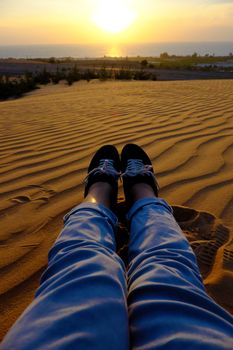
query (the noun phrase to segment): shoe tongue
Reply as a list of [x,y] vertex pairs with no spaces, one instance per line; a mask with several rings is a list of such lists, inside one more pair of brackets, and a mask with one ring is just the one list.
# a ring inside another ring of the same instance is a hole
[[144,166],[144,164],[142,160],[140,159],[129,159],[128,162],[129,167],[131,164],[131,166],[134,165],[136,169],[138,167],[139,167],[143,168]]
[[136,176],[142,173],[143,173],[144,167],[144,165],[141,159],[129,159],[128,162],[126,172],[127,173],[131,174],[131,176]]
[[101,165],[99,166],[109,165],[113,165],[114,164],[114,160],[110,159],[101,159],[99,163]]

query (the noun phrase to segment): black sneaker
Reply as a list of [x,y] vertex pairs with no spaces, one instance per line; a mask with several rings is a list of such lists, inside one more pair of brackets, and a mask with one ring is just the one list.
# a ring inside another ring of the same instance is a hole
[[84,181],[85,185],[84,197],[86,197],[91,186],[92,185],[97,182],[105,182],[109,183],[112,187],[114,192],[115,199],[117,198],[118,184],[118,179],[120,175],[120,160],[119,155],[117,149],[111,145],[107,145],[102,147],[97,151],[92,159],[88,168],[88,174]]
[[130,192],[133,185],[140,183],[145,183],[151,186],[156,196],[158,197],[159,186],[149,157],[142,148],[134,144],[127,144],[123,149],[121,155],[121,167],[124,191],[125,193],[126,201],[130,202]]

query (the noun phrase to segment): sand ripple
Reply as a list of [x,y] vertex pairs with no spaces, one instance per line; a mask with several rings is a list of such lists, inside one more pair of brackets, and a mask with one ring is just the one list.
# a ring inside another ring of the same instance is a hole
[[120,151],[126,142],[135,142],[144,147],[151,157],[158,176],[162,196],[174,205],[176,216],[191,242],[198,259],[208,292],[229,311],[233,312],[232,294],[233,290],[233,241],[232,237],[233,189],[233,81],[149,82],[135,82],[79,83],[71,87],[63,86],[47,87],[22,99],[0,103],[0,221],[1,225],[0,242],[0,267],[1,279],[0,290],[2,307],[0,311],[4,326],[0,333],[3,334],[31,300],[41,272],[46,265],[48,250],[57,236],[62,226],[62,216],[72,207],[81,201],[83,189],[82,183],[90,157],[98,147],[106,143],[115,144]]

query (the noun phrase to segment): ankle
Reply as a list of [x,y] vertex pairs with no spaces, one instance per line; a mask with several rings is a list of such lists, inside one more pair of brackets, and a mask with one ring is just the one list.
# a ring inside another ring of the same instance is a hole
[[85,199],[84,198],[84,202],[87,202],[97,204],[101,204],[109,208],[111,208],[114,203],[113,202],[114,195],[112,186],[109,183],[105,182],[96,182],[89,188],[88,193]]
[[130,201],[132,204],[137,201],[141,199],[148,198],[156,198],[154,191],[151,186],[145,183],[140,183],[133,185],[130,191]]

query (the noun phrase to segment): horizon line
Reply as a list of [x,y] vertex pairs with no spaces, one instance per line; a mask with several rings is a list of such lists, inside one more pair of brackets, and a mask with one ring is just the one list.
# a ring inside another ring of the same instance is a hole
[[57,44],[51,43],[40,43],[36,44],[32,43],[25,44],[27,43],[17,44],[19,43],[8,44],[4,44],[0,43],[0,46],[4,47],[17,46],[70,46],[77,45],[88,46],[92,45],[96,46],[103,45],[111,45],[115,46],[120,45],[140,45],[161,44],[190,44],[195,43],[193,44],[200,43],[233,43],[233,39],[231,40],[223,40],[219,41],[215,40],[206,41],[164,41],[144,42],[123,43],[90,43],[61,43]]

